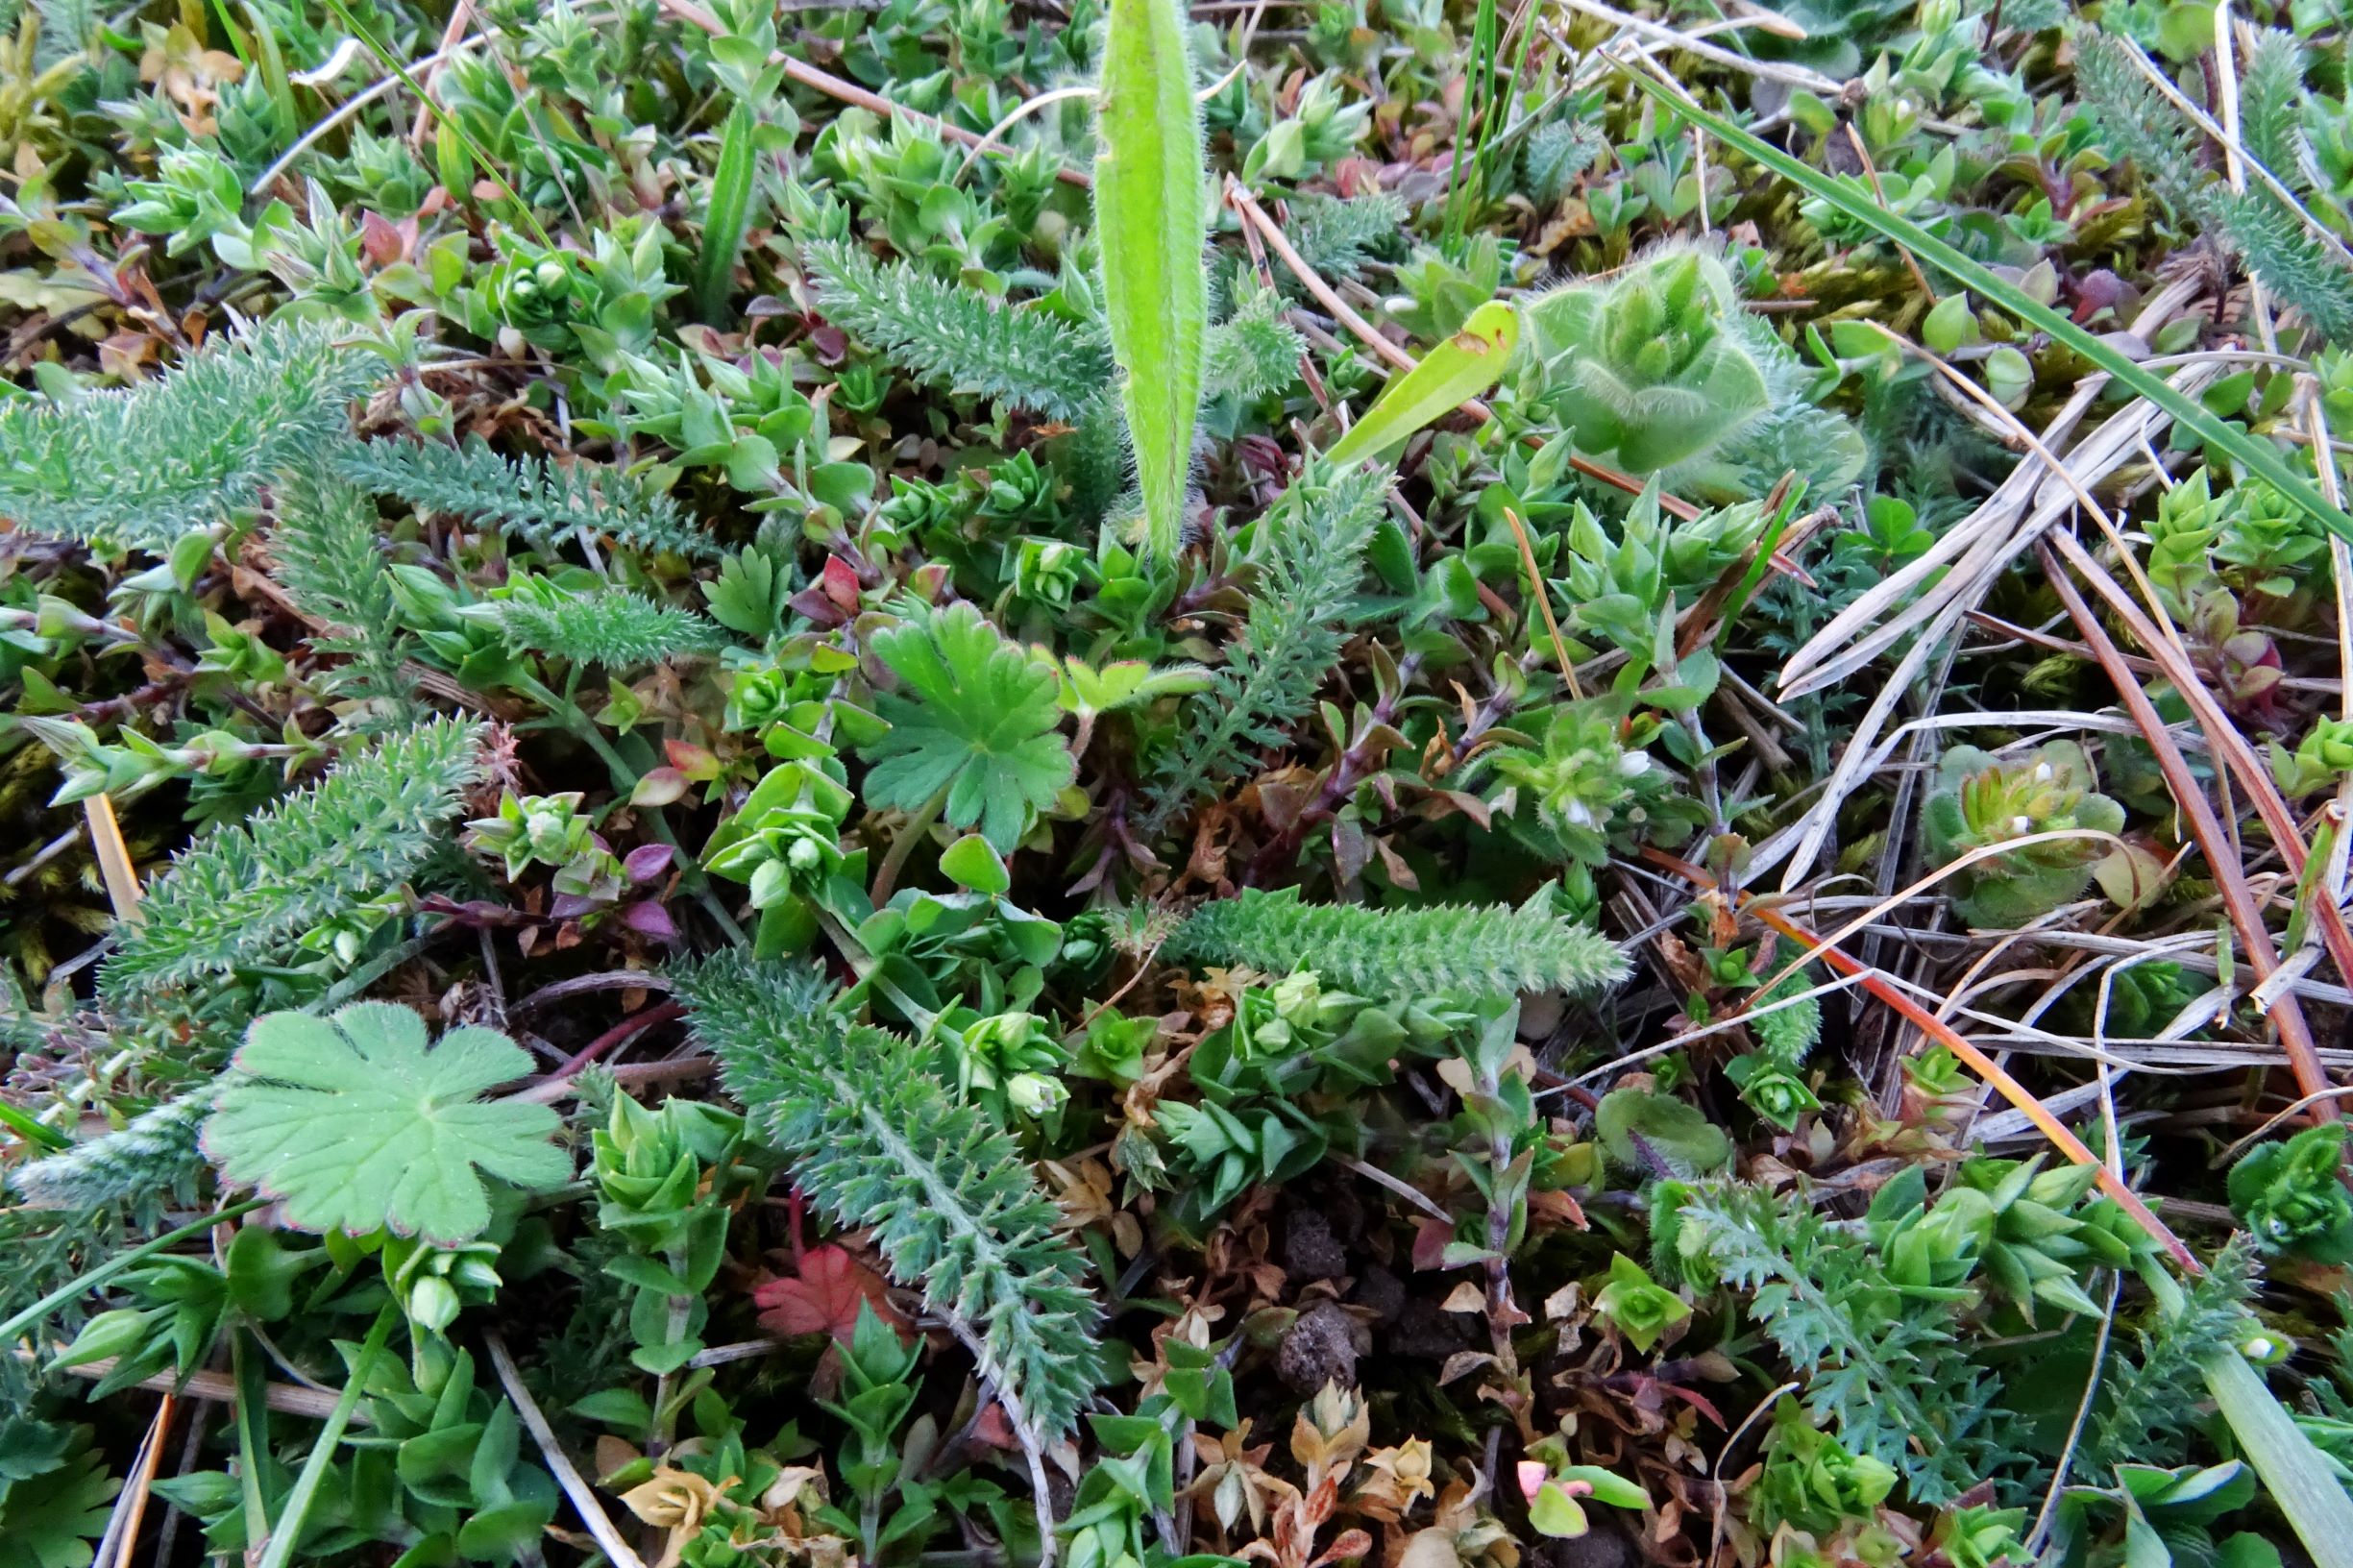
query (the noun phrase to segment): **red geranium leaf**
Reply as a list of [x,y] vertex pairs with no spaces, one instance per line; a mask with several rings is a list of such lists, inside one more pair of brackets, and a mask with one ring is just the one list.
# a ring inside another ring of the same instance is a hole
[[883,1279],[842,1247],[826,1243],[804,1253],[797,1277],[772,1280],[754,1287],[754,1302],[764,1310],[757,1318],[763,1328],[783,1336],[823,1333],[846,1344],[856,1327],[861,1308],[870,1303],[878,1316],[897,1333],[904,1323],[889,1303]]

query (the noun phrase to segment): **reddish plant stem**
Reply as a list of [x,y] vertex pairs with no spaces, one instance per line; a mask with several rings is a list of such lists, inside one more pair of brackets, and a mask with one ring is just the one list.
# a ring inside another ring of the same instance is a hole
[[611,1049],[645,1030],[682,1017],[685,1011],[683,1004],[673,1001],[656,1004],[622,1020],[556,1067],[537,1088],[568,1081]]

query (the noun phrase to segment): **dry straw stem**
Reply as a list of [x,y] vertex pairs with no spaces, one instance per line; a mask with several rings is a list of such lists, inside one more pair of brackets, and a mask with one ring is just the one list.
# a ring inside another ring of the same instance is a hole
[[495,1330],[485,1334],[485,1344],[498,1376],[525,1426],[591,1534],[615,1568],[646,1568],[643,1560],[625,1542],[602,1507],[594,1491],[565,1453],[551,1425],[523,1383],[502,1336]]
[[140,885],[135,866],[109,796],[102,792],[84,800],[93,848],[116,921],[135,925],[142,920]]
[[[1843,681],[1957,599],[1973,601],[1984,593],[2033,537],[2060,518],[2073,502],[2067,480],[2031,455],[2019,463],[1989,497],[1918,558],[1883,579],[1831,620],[1787,661],[1777,682],[1785,697],[1795,697]],[[2110,417],[2066,454],[2066,473],[2088,488],[2140,454],[2143,441],[2168,422],[2160,410],[2133,403]],[[2039,435],[2045,449],[2059,451],[2108,382],[2104,375],[2083,380]],[[2183,278],[2162,289],[2131,323],[2128,331],[2145,340],[2195,297],[2201,284]],[[2185,367],[2176,384],[2194,396],[2220,375],[2218,367],[2202,362]],[[2006,433],[2016,429],[2015,418],[1999,426]]]
[[[2121,666],[2114,642],[2046,548],[2042,552],[2046,575],[2152,747],[2171,792],[2215,875],[2217,887],[2259,987],[2280,968],[2278,954],[2230,839],[2140,681]],[[2267,1012],[2303,1094],[2325,1095],[2330,1088],[2300,1004],[2291,992],[2275,995]],[[2097,567],[2071,537],[2060,534],[2060,548],[2080,570]],[[2326,1118],[2340,1114],[2336,1101],[2328,1097],[2316,1106],[2316,1116]]]
[[[1925,360],[1959,390],[2015,427],[2036,456],[2065,480],[2075,502],[2108,534],[2159,622],[2151,623],[2107,572],[2064,529],[2054,532],[2061,551],[2129,627],[2192,706],[2211,746],[2240,778],[2294,873],[2300,875],[2306,856],[2296,826],[2266,770],[2208,691],[2146,578],[2104,508],[2055,455],[1985,391],[1943,359],[1882,326],[1878,330],[1906,351]],[[2244,875],[2239,855],[2154,705],[2118,657],[2118,649],[2040,544],[2047,574],[2154,752],[2214,873],[2228,914],[2261,987],[2280,968],[2279,956]],[[2319,1094],[2329,1088],[2309,1025],[2295,995],[2284,990],[2266,1006],[2303,1094]],[[2346,979],[2353,980],[2353,939],[2332,902],[2317,923]],[[2334,1115],[2339,1110],[2331,1099],[2315,1115]]]
[[97,1568],[131,1568],[154,1481],[160,1461],[162,1445],[179,1404],[173,1392],[167,1389],[162,1393],[149,1429],[135,1456],[134,1475],[117,1498],[107,1530],[93,1557]]
[[[1807,947],[1836,971],[1855,977],[1866,991],[1952,1052],[2022,1114],[2072,1163],[2096,1167],[2100,1189],[2117,1202],[2189,1274],[2204,1272],[2194,1257],[2132,1190],[2036,1097],[1981,1049],[1905,994],[1878,971],[1820,940],[1755,894],[1742,891],[1735,894],[1736,907],[1783,936]],[[1645,847],[1641,858],[1682,876],[1702,889],[1717,889],[1717,879],[1706,870],[1654,848]]]
[[[184,1378],[176,1370],[167,1369],[132,1385],[142,1389],[219,1404],[234,1404],[241,1397],[235,1379],[225,1373],[198,1369]],[[270,1383],[263,1387],[267,1409],[314,1420],[324,1418],[335,1405],[336,1394],[296,1384]],[[119,1362],[119,1358],[107,1358],[61,1370],[94,1383],[110,1373]],[[19,1345],[11,1353],[17,1360],[31,1363],[40,1359],[35,1351]],[[363,1413],[354,1416],[354,1425],[368,1425]]]

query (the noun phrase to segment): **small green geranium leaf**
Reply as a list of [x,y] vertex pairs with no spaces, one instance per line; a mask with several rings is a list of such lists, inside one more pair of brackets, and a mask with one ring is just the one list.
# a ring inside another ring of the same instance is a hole
[[305,1230],[363,1235],[384,1228],[444,1243],[464,1240],[487,1227],[491,1211],[478,1169],[528,1188],[553,1187],[571,1176],[571,1161],[549,1140],[560,1125],[554,1111],[542,1105],[479,1101],[481,1092],[530,1071],[529,1055],[505,1036],[479,1026],[453,1030],[432,1046],[419,1015],[398,1004],[362,1001],[324,1017],[288,1011],[267,1015],[254,1021],[204,1132],[204,1147],[229,1180],[282,1200],[287,1221]]
[[878,694],[874,706],[891,729],[863,748],[873,763],[863,791],[870,806],[918,811],[939,795],[949,825],[977,829],[1001,853],[1011,853],[1035,820],[1075,777],[1075,761],[1059,734],[1058,675],[1003,636],[969,602],[960,602],[879,633],[873,640],[874,652],[899,678],[900,692]]

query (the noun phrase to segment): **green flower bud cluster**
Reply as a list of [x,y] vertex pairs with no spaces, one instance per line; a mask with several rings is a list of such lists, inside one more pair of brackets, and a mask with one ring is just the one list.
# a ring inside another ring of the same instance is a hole
[[1959,1289],[1979,1282],[1993,1298],[2014,1307],[2031,1326],[2040,1303],[2093,1317],[2104,1311],[2084,1287],[2094,1269],[2132,1264],[2150,1244],[2119,1206],[2104,1197],[2086,1201],[2097,1180],[2097,1166],[2073,1165],[2044,1171],[2039,1158],[2024,1162],[1978,1158],[1962,1164],[1952,1186],[1930,1207],[1923,1166],[1913,1166],[1879,1189],[1865,1227],[1882,1254],[1889,1278],[1909,1290]]
[[1648,1354],[1663,1335],[1692,1315],[1692,1309],[1679,1295],[1658,1285],[1641,1264],[1622,1253],[1614,1254],[1604,1285],[1594,1297],[1595,1315],[1609,1324],[1638,1351]]
[[555,869],[554,889],[561,894],[602,900],[617,897],[623,884],[622,865],[596,834],[592,821],[580,809],[585,796],[580,792],[519,797],[511,789],[503,791],[496,816],[469,821],[464,843],[473,851],[500,858],[509,878],[518,878],[534,864]]
[[1854,1455],[1829,1433],[1815,1427],[1797,1399],[1785,1395],[1776,1404],[1763,1469],[1755,1492],[1758,1522],[1771,1531],[1785,1525],[1818,1535],[1833,1533],[1851,1521],[1870,1521],[1892,1492],[1899,1477],[1892,1467],[1874,1457]]
[[2007,929],[2022,926],[2082,894],[2090,882],[2092,866],[2113,846],[2089,834],[2116,834],[2124,826],[2124,808],[2096,791],[2097,776],[2080,745],[2054,740],[2022,758],[2003,759],[1971,746],[1949,749],[1924,817],[1924,849],[1931,864],[1948,867],[1971,851],[2047,832],[2083,828],[2085,836],[2038,844],[1985,856],[1956,871],[1945,881],[1958,914],[1973,926]]
[[1610,282],[1569,286],[1532,301],[1524,311],[1532,345],[1543,365],[1543,394],[1573,430],[1579,449],[1648,475],[1708,451],[1765,412],[1771,403],[1761,367],[1725,323],[1740,305],[1729,274],[1720,259],[1696,250],[1671,248],[1636,264]]
[[1613,845],[1630,850],[1644,842],[1682,843],[1688,838],[1687,813],[1676,804],[1675,775],[1656,766],[1650,752],[1623,735],[1621,723],[1607,705],[1594,702],[1562,704],[1554,710],[1537,751],[1514,747],[1497,754],[1496,772],[1529,791],[1542,824],[1556,836],[1572,860],[1594,867],[1606,864]]
[[750,885],[752,906],[763,911],[816,893],[847,864],[839,837],[854,798],[845,785],[818,763],[789,761],[765,774],[734,817],[720,826],[703,855],[703,865],[712,874]]
[[2353,767],[2353,721],[2319,716],[2292,755],[2275,741],[2270,746],[2271,770],[2283,792],[2292,799],[2335,788]]
[[1057,1074],[1071,1059],[1043,1019],[1028,1012],[1011,1011],[978,1018],[951,1031],[949,1037],[960,1090],[990,1105],[1001,1121],[1018,1117],[1033,1121],[1048,1115],[1068,1100],[1068,1090]]
[[495,1267],[501,1248],[495,1243],[478,1240],[445,1246],[415,1238],[386,1235],[381,1261],[386,1283],[412,1325],[423,1334],[441,1337],[465,1307],[485,1305],[494,1300],[502,1282]]
[[624,1093],[615,1093],[606,1125],[593,1135],[591,1177],[600,1199],[598,1220],[601,1230],[625,1241],[635,1259],[609,1270],[632,1286],[629,1325],[637,1346],[630,1359],[644,1371],[658,1374],[674,1371],[703,1347],[699,1335],[708,1314],[707,1293],[726,1257],[726,1233],[735,1209],[765,1178],[756,1168],[739,1160],[745,1131],[741,1117],[706,1102],[673,1097],[653,1113]]
[[2257,1145],[2233,1166],[2226,1184],[2231,1209],[2265,1251],[2317,1262],[2338,1263],[2353,1261],[2353,1197],[2349,1197],[2341,1173],[2347,1127],[2334,1121],[2306,1129],[2286,1139]]

